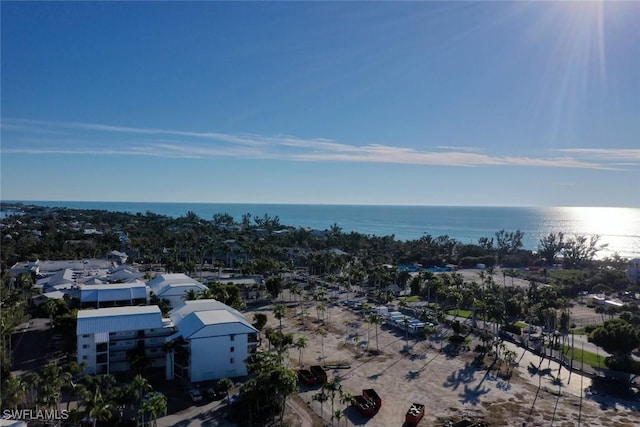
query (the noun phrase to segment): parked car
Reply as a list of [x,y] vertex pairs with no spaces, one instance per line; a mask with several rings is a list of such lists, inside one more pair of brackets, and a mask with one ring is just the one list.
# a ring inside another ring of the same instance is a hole
[[238,393],[235,394],[230,396],[229,396],[227,400],[228,404],[232,404],[233,403],[239,398],[240,394]]
[[201,402],[203,398],[202,394],[200,390],[196,388],[189,390],[189,394],[193,402],[196,403]]

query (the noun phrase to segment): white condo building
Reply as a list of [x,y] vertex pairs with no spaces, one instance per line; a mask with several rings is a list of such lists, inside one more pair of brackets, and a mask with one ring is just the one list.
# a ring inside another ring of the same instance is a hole
[[206,286],[184,274],[180,273],[175,273],[171,274],[161,274],[150,280],[147,284],[149,286],[151,293],[159,298],[168,300],[172,307],[176,307],[182,303],[187,292],[191,290],[199,292],[207,288]]
[[184,381],[197,382],[229,377],[243,376],[247,374],[246,360],[259,346],[259,331],[250,324],[240,312],[218,301],[211,300],[201,300],[185,301],[169,313],[178,331],[165,340],[171,342],[175,350],[167,353],[166,372],[167,379],[180,378]]
[[129,307],[114,307],[89,310],[79,310],[77,320],[77,363],[86,363],[85,373],[92,374],[103,374],[129,370],[130,366],[127,351],[137,348],[143,348],[150,361],[152,367],[163,367],[165,363],[165,353],[163,349],[165,338],[173,332],[173,326],[170,319],[164,319],[158,306],[131,306]]

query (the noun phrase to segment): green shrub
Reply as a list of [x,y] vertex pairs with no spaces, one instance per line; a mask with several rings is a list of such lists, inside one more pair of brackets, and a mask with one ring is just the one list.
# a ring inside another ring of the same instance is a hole
[[508,324],[504,326],[503,329],[505,332],[509,332],[517,335],[521,335],[522,331],[521,327],[514,324]]
[[605,363],[609,369],[618,371],[627,372],[636,375],[640,375],[640,362],[635,360],[631,358],[620,358],[608,357],[605,362]]

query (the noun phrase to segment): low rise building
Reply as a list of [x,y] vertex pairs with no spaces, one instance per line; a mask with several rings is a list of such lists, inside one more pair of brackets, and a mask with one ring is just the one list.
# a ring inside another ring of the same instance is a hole
[[206,286],[186,275],[181,273],[175,273],[171,274],[161,274],[150,280],[147,284],[149,286],[151,293],[159,298],[159,299],[167,299],[173,308],[181,304],[184,300],[186,293],[192,290],[196,292],[199,292],[206,289]]
[[246,359],[257,350],[259,343],[259,331],[248,322],[243,314],[217,300],[201,300],[185,301],[169,313],[178,331],[166,339],[172,349],[167,355],[167,365],[166,377],[170,380],[177,377],[188,382],[198,382],[228,377],[247,376]]
[[140,349],[148,359],[150,367],[165,367],[165,354],[163,348],[165,338],[173,333],[173,325],[170,319],[163,319],[162,314],[158,306],[132,307],[119,307],[103,308],[92,310],[79,310],[77,318],[77,362],[86,364],[85,373],[92,374],[103,374],[130,370],[131,366],[129,355],[129,350]]
[[118,306],[146,305],[148,297],[147,286],[142,282],[135,282],[131,283],[101,284],[79,285],[79,293],[81,308],[100,308]]

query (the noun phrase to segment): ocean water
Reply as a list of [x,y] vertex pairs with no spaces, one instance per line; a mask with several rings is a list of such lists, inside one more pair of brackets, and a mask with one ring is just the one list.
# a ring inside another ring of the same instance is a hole
[[378,236],[393,235],[399,240],[418,239],[427,234],[434,236],[447,235],[463,243],[476,243],[480,237],[494,237],[495,232],[501,229],[512,231],[518,229],[524,232],[523,244],[526,249],[535,250],[540,239],[551,232],[563,232],[567,235],[599,235],[608,248],[599,255],[607,256],[616,252],[621,256],[628,258],[640,257],[640,209],[633,208],[583,207],[485,207],[417,206],[345,205],[248,204],[198,203],[102,202],[25,201],[24,204],[81,209],[94,209],[135,213],[151,212],[172,217],[182,216],[191,211],[205,219],[211,219],[215,213],[228,213],[240,222],[243,214],[249,213],[253,216],[278,216],[282,225],[327,229],[336,222],[345,232],[354,231]]

